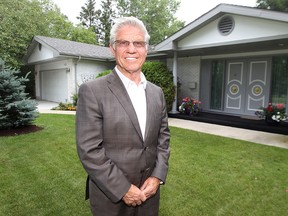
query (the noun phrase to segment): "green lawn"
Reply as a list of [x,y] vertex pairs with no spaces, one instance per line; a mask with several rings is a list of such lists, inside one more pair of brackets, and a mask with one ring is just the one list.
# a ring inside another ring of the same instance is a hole
[[[261,215],[277,216],[288,215],[288,150],[205,134],[197,132],[171,127],[171,149],[170,168],[166,185],[162,187],[161,196],[160,216],[227,215]],[[13,137],[0,137],[0,215],[10,216],[43,215],[52,216],[67,215],[90,215],[89,204],[84,199],[84,194],[86,175],[76,153],[74,115],[41,114],[35,123],[44,127],[42,131],[30,134]]]

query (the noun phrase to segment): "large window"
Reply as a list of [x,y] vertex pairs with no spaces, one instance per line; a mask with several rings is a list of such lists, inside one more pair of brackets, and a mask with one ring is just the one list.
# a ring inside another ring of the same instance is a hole
[[212,61],[211,67],[212,65],[211,78],[211,98],[210,109],[218,110],[222,110],[223,95],[224,77],[224,60],[214,60],[216,61]]
[[271,98],[273,103],[282,103],[287,104],[288,102],[288,57],[286,56],[278,56],[280,57],[275,57],[273,58],[272,67],[272,88],[271,92],[272,96]]

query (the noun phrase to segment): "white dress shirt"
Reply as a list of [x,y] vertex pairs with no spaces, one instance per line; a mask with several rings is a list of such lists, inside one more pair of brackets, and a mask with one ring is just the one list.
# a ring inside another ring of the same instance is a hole
[[115,70],[123,83],[128,93],[133,105],[135,111],[137,115],[138,120],[142,134],[143,140],[145,137],[146,119],[147,113],[146,94],[145,92],[147,81],[143,73],[141,72],[140,78],[141,80],[138,86],[136,83],[125,76],[115,67]]

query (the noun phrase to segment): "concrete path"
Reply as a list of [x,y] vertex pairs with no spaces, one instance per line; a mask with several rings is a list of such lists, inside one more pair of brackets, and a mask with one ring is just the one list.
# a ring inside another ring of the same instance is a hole
[[223,126],[214,124],[210,124],[194,121],[188,121],[180,119],[173,118],[169,118],[169,125],[181,128],[190,129],[192,130],[210,134],[221,136],[238,139],[240,140],[244,140],[260,144],[263,144],[271,146],[275,146],[288,149],[288,135],[283,135],[277,134],[258,131],[252,130],[243,129],[234,127]]
[[[178,119],[174,118],[169,118],[169,125],[172,126],[201,132],[215,135],[238,139],[240,140],[244,140],[260,144],[279,147],[288,149],[288,135],[282,135],[252,130],[243,129],[239,128],[224,126],[213,124],[204,123],[195,121]],[[71,114],[75,114],[75,111],[66,111],[52,110],[50,109],[59,105],[56,103],[45,101],[37,101],[39,105],[38,104],[38,109],[40,113]]]

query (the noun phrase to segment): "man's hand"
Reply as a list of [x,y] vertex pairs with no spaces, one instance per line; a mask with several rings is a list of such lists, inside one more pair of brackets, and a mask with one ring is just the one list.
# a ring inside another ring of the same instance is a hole
[[132,184],[131,185],[131,186],[127,193],[126,193],[122,199],[125,203],[126,205],[136,207],[134,206],[140,205],[147,199],[145,195],[139,188]]
[[151,197],[156,194],[157,191],[159,187],[160,183],[160,179],[159,179],[155,177],[149,177],[144,183],[141,187],[140,189],[145,195],[147,199]]

